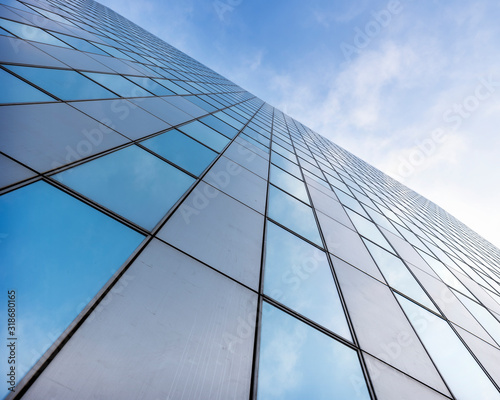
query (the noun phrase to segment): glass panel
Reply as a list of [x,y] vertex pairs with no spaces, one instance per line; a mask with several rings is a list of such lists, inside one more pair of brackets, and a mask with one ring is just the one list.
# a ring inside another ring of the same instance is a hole
[[360,234],[373,241],[387,250],[393,252],[393,249],[374,223],[347,208],[346,211],[354,225]]
[[486,330],[500,346],[500,322],[496,319],[493,316],[486,308],[458,292],[455,291],[455,294],[459,299],[471,313]]
[[164,79],[155,79],[157,82],[164,86],[171,91],[176,94],[182,94],[180,95],[190,94],[189,92],[172,82],[172,81]]
[[397,257],[369,241],[363,239],[371,254],[389,285],[395,289],[416,300],[425,306],[439,314],[439,312],[434,305],[417,281],[409,271],[402,261]]
[[[309,192],[311,196],[315,209],[320,211],[348,227],[354,229],[352,224],[346,213],[344,208],[335,198],[331,197],[327,194],[309,185]],[[333,197],[334,194],[330,192]]]
[[217,153],[176,130],[172,130],[165,133],[145,141],[141,144],[190,172],[196,175],[200,175],[216,157]]
[[215,150],[219,152],[226,146],[229,141],[230,140],[225,137],[211,128],[205,125],[198,121],[195,121],[188,124],[179,127],[179,129]]
[[357,353],[353,350],[267,303],[263,303],[258,380],[257,399],[286,399],[290,400],[309,399],[369,400],[370,398],[358,358]]
[[268,221],[267,225],[264,287],[264,293],[285,305],[336,333],[352,341],[350,333],[328,261],[325,253],[285,230]]
[[242,129],[244,125],[244,124],[223,112],[224,111],[221,111],[214,114],[215,117],[219,118],[224,121],[228,124],[234,127],[238,130]]
[[321,246],[322,244],[317,225],[312,210],[312,208],[303,203],[270,184],[269,189],[269,195],[268,216],[283,225],[309,240]]
[[217,118],[212,115],[210,115],[201,119],[200,121],[211,127],[220,133],[227,137],[232,138],[238,133],[238,130]]
[[148,229],[152,229],[195,180],[181,171],[147,152],[135,146],[131,146],[54,175],[55,179],[136,223]]
[[337,196],[342,204],[351,209],[354,210],[363,216],[367,218],[368,218],[368,216],[360,204],[355,198],[348,195],[342,191],[335,188],[334,187],[334,191]]
[[259,287],[264,217],[250,208],[235,200],[211,186],[201,182],[194,189],[170,218],[157,235],[169,243],[255,290]]
[[288,172],[300,178],[301,176],[300,168],[294,163],[285,158],[279,154],[273,151],[271,153],[271,162],[276,165]]
[[34,176],[37,174],[26,168],[20,164],[1,154],[0,155],[0,187],[4,187],[6,186]]
[[127,76],[127,78],[149,91],[157,96],[162,96],[173,95],[174,93],[169,90],[151,79],[146,77]]
[[7,68],[26,79],[63,100],[80,100],[87,99],[110,98],[117,97],[113,93],[98,85],[82,75],[74,71],[68,70],[40,68],[17,66],[8,66]]
[[94,73],[86,72],[83,74],[123,97],[134,97],[151,96],[151,94],[132,82],[119,75],[110,74]]
[[39,28],[0,18],[0,26],[6,30],[23,39],[28,40],[69,48],[70,46],[62,42],[58,39]]
[[[138,257],[103,300],[43,373],[43,378],[35,381],[25,397],[40,399],[69,399],[69,391],[88,398],[113,399],[148,399],[152,400],[181,399],[247,399],[251,381],[257,302],[257,295],[249,290],[158,240],[153,240]],[[148,385],[136,384],[149,381]],[[145,340],[145,329],[149,332]]]
[[54,99],[37,89],[4,70],[0,68],[0,85],[2,89],[0,92],[0,103],[19,103],[34,102],[55,101]]
[[438,317],[414,303],[401,296],[396,295],[398,300],[440,372],[457,399],[466,400],[489,399],[489,400],[500,399],[500,394],[446,321]]
[[76,49],[82,51],[94,53],[104,55],[108,55],[98,48],[87,41],[86,40],[54,32],[55,33],[51,33],[56,36],[60,39],[64,41]]
[[308,204],[310,204],[307,192],[304,183],[300,180],[279,168],[271,164],[270,178],[270,182],[303,201]]
[[[0,232],[4,233],[0,243],[0,290],[7,297],[7,291],[15,290],[15,302],[18,315],[15,336],[17,340],[16,377],[18,382],[59,336],[143,240],[143,236],[72,197],[44,182],[40,181],[0,196]],[[0,327],[7,336],[7,318],[1,318]],[[0,370],[5,378],[7,363],[2,360]],[[0,395],[6,394],[6,385],[3,385]]]

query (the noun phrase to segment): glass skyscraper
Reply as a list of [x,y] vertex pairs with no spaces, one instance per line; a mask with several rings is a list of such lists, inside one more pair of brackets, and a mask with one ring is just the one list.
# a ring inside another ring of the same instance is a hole
[[1,398],[15,399],[151,399],[286,399],[473,400],[500,399],[500,251],[439,207],[275,108],[102,5],[89,0],[0,0],[0,166]]

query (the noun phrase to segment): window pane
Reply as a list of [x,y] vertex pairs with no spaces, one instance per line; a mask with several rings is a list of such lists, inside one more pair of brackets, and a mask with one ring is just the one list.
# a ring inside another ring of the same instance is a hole
[[62,42],[58,39],[39,28],[0,18],[0,26],[10,32],[19,37],[23,39],[69,48],[69,46]]
[[285,305],[347,339],[352,340],[329,264],[325,253],[294,235],[272,223],[268,221],[267,228],[264,287],[264,293],[270,296]]
[[117,97],[113,93],[98,85],[82,75],[74,71],[67,70],[40,68],[17,66],[7,66],[10,70],[63,100],[81,100],[86,99],[109,98]]
[[310,207],[270,184],[269,191],[269,209],[268,213],[269,217],[311,241],[322,247],[322,244],[312,209]]
[[180,132],[176,130],[172,130],[165,133],[140,143],[146,147],[192,173],[196,175],[200,175],[214,159],[218,154]]
[[135,146],[131,146],[75,167],[55,175],[55,179],[123,216],[147,229],[152,229],[189,187],[195,181],[191,177],[147,152]]
[[400,259],[378,246],[368,241],[363,239],[371,254],[389,285],[395,289],[414,299],[439,314],[439,312],[417,281],[411,274],[405,265]]
[[392,248],[385,238],[374,223],[354,212],[348,209],[346,211],[357,230],[361,235],[373,241],[379,245],[392,252],[393,250]]
[[456,398],[466,400],[488,399],[489,400],[500,399],[500,394],[451,328],[447,322],[412,302],[396,294],[397,298],[434,362]]
[[32,102],[55,101],[54,99],[44,93],[18,78],[2,69],[0,69],[0,85],[2,89],[0,92],[0,103],[21,103]]
[[295,400],[304,399],[331,399],[348,400],[355,399],[366,400],[370,398],[356,352],[342,344],[265,302],[263,308],[260,349],[257,399],[264,399],[268,400],[279,399]]
[[119,75],[110,74],[94,73],[86,72],[85,75],[123,97],[134,97],[151,96],[151,94],[142,88],[130,81]]
[[[143,236],[85,204],[44,182],[39,181],[6,194],[0,197],[0,231],[5,234],[0,243],[0,285],[2,293],[12,290],[16,290],[16,307],[21,314],[17,328],[18,347],[23,350],[17,353],[16,376],[19,381],[27,371],[53,343],[143,240]],[[6,321],[5,317],[0,321],[2,332],[7,332]],[[4,377],[6,363],[2,362],[1,372]]]
[[217,131],[227,137],[232,138],[238,133],[238,130],[217,118],[212,115],[210,115],[201,119],[200,121],[216,130]]
[[66,35],[59,33],[53,33],[53,34],[73,47],[78,50],[104,55],[108,55],[98,48],[87,41],[86,40]]
[[297,165],[274,151],[272,151],[271,154],[271,162],[276,165],[288,172],[296,176],[297,177],[301,177],[300,169]]
[[230,140],[225,137],[211,128],[205,125],[198,121],[195,121],[188,124],[179,127],[179,129],[215,150],[219,152],[226,146],[229,141]]
[[270,182],[303,201],[308,204],[310,204],[306,189],[304,183],[300,180],[279,168],[271,164]]

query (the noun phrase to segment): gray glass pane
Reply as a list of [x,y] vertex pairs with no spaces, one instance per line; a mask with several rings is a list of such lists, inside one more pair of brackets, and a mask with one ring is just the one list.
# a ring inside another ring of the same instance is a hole
[[169,90],[151,79],[146,77],[127,76],[127,78],[143,88],[154,94],[154,95],[161,96],[173,95],[174,93]]
[[271,165],[270,178],[270,182],[281,189],[298,198],[308,204],[310,204],[307,192],[305,186],[303,182],[292,175],[273,165]]
[[402,261],[391,253],[388,252],[382,248],[366,240],[363,240],[389,285],[395,289],[414,299],[439,314],[439,312],[434,305],[417,281],[409,271]]
[[348,400],[357,399],[366,400],[370,399],[366,384],[360,365],[357,353],[353,350],[278,309],[264,302],[263,309],[260,348],[257,399],[286,399],[290,400],[309,399],[331,399]]
[[257,301],[254,293],[169,246],[154,239],[144,250],[27,392],[24,399],[69,399],[73,398],[130,399],[243,399],[248,397],[251,378]]
[[74,107],[115,130],[127,137],[133,140],[167,129],[171,125],[156,117],[129,101],[124,99],[113,99],[111,100],[102,100],[75,102],[69,103]]
[[159,232],[158,236],[203,262],[254,289],[258,288],[260,276],[260,269],[264,219],[262,215],[211,186],[201,182],[197,186],[184,201]]
[[113,93],[98,85],[75,71],[67,70],[40,68],[15,66],[8,66],[9,69],[26,79],[54,95],[63,100],[80,100],[87,99],[110,98],[117,97]]
[[211,168],[206,175],[203,180],[213,186],[225,193],[257,211],[263,215],[265,210],[267,183],[264,179],[244,168],[226,157],[221,157]]
[[147,229],[152,229],[193,183],[194,179],[181,171],[136,146],[131,146],[54,175],[55,179]]
[[141,144],[163,157],[196,175],[200,175],[216,157],[217,153],[211,150],[205,146],[176,130],[171,130],[167,132],[143,142]]
[[328,261],[325,253],[294,235],[272,223],[267,223],[265,262],[264,293],[272,297],[283,304],[336,333],[352,341],[350,333]]
[[342,204],[351,209],[368,218],[368,216],[358,201],[353,197],[349,195],[348,195],[342,191],[334,188],[334,191],[337,196]]
[[[343,206],[334,198],[315,188],[308,184],[309,188],[309,192],[311,196],[315,209],[320,211],[339,222],[348,227],[354,230],[354,226],[352,224],[345,211]],[[330,192],[331,196],[335,196],[333,192]]]
[[123,97],[134,97],[151,96],[151,94],[139,86],[119,75],[96,73],[84,72],[85,75]]
[[198,121],[195,121],[178,128],[197,140],[205,144],[211,148],[219,152],[226,146],[229,140],[216,131]]
[[240,165],[256,174],[267,181],[268,173],[269,161],[255,153],[252,149],[239,142],[233,142],[225,151],[223,155],[234,161]]
[[49,103],[45,104],[0,106],[0,147],[3,152],[36,170],[42,172],[79,160],[90,155],[96,154],[127,142],[126,138],[71,107],[63,103]]
[[[7,298],[7,291],[14,290],[16,295],[16,307],[19,313],[16,333],[18,349],[16,363],[16,377],[18,382],[52,344],[143,240],[143,236],[48,184],[40,181],[0,196],[0,231],[3,235],[0,244],[0,288]],[[7,318],[0,320],[0,328],[7,334]],[[7,363],[1,362],[1,375],[6,376]],[[5,394],[7,387],[3,385],[0,395]]]
[[396,294],[397,298],[430,355],[456,398],[466,400],[489,399],[500,399],[500,394],[452,329],[447,322],[412,302]]
[[217,118],[212,115],[210,115],[201,119],[200,121],[214,129],[225,136],[229,138],[233,138],[238,132],[238,130]]
[[0,188],[20,181],[34,176],[37,174],[26,168],[20,164],[1,154],[0,155]]
[[42,66],[61,68],[66,67],[61,62],[43,52],[33,45],[26,41],[12,37],[0,36],[0,62],[19,64],[34,64]]
[[10,32],[19,37],[23,39],[64,47],[69,47],[68,45],[62,42],[58,39],[39,28],[0,18],[0,26]]
[[180,124],[192,119],[193,117],[170,104],[161,98],[140,98],[138,99],[130,99],[129,101],[135,105],[140,107],[166,122],[172,126]]
[[393,294],[388,287],[360,271],[337,259],[334,259],[334,266],[352,323],[361,348],[387,363],[443,393],[448,394],[447,389],[397,302]]
[[271,185],[269,188],[269,193],[268,216],[283,225],[322,247],[322,243],[312,209],[312,208],[303,203],[279,189]]
[[0,69],[0,86],[3,88],[0,92],[0,103],[16,103],[39,102],[56,101],[51,97],[25,82],[2,69]]
[[174,96],[163,97],[163,99],[171,104],[196,118],[198,118],[203,115],[206,115],[207,113],[205,110],[192,103],[182,96],[178,96],[172,95]]

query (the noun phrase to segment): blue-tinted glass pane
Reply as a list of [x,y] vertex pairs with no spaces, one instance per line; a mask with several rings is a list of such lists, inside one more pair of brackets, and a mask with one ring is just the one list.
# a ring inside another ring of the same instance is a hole
[[327,258],[325,253],[269,221],[267,225],[264,288],[264,293],[272,297],[283,304],[340,335],[351,340],[351,336]]
[[5,30],[6,29],[0,28],[0,35],[10,36],[13,37],[13,35]]
[[7,68],[26,79],[63,100],[76,100],[91,99],[110,98],[117,97],[113,93],[93,82],[84,76],[74,71],[68,70],[28,67],[15,66],[8,66]]
[[172,82],[172,81],[164,79],[157,79],[158,83],[159,83],[167,88],[176,94],[190,94],[189,92]]
[[130,220],[148,229],[152,229],[189,187],[194,182],[193,178],[149,153],[135,146],[131,146],[126,148],[65,171],[54,176],[54,178]]
[[88,52],[104,55],[108,55],[98,48],[87,41],[86,40],[54,32],[53,34],[76,49],[83,51]]
[[151,79],[146,77],[127,76],[127,78],[149,91],[157,96],[162,96],[173,95],[174,93]]
[[216,113],[215,112],[214,116],[224,121],[228,124],[234,127],[239,130],[245,125],[243,123],[228,115],[225,112],[221,111]]
[[37,89],[4,70],[0,69],[0,85],[2,89],[0,91],[0,103],[19,103],[32,102],[55,101],[54,99]]
[[309,204],[309,200],[305,186],[303,182],[290,174],[275,166],[271,164],[270,182],[291,194],[303,201]]
[[226,146],[229,141],[230,140],[225,137],[211,128],[205,125],[198,121],[195,121],[178,128],[192,137],[205,144],[211,148],[219,152]]
[[315,219],[311,207],[310,207],[277,188],[271,185],[269,189],[269,208],[268,213],[269,217],[313,242],[321,246],[322,244]]
[[301,175],[299,166],[277,153],[273,151],[271,153],[271,162],[276,165],[288,172],[296,176],[296,177],[300,177]]
[[217,118],[212,115],[210,115],[201,119],[200,121],[216,130],[217,131],[227,137],[232,138],[238,133],[238,130]]
[[151,94],[132,82],[119,75],[98,73],[92,73],[86,72],[85,75],[123,97],[134,97],[151,96]]
[[349,209],[345,209],[350,218],[352,222],[360,234],[369,239],[373,241],[379,245],[390,251],[394,251],[391,246],[382,234],[374,223],[354,212]]
[[339,400],[369,400],[370,398],[356,352],[342,344],[267,303],[263,303],[263,310],[260,349],[257,399],[274,400],[334,399]]
[[23,24],[8,20],[2,19],[0,17],[0,26],[6,30],[23,39],[64,47],[69,48],[69,46],[58,39],[39,28],[32,26]]
[[385,278],[388,284],[395,289],[408,296],[414,299],[435,312],[439,313],[432,302],[413,276],[401,260],[387,251],[369,241],[363,239],[371,254]]
[[198,175],[206,169],[208,165],[212,162],[218,154],[180,132],[176,130],[172,130],[165,133],[145,141],[142,144],[156,153],[192,173]]
[[401,296],[396,295],[399,302],[448,386],[457,399],[470,400],[485,399],[500,400],[500,393],[496,389],[447,322],[412,302]]
[[97,43],[95,43],[96,46],[103,50],[107,53],[115,57],[132,61],[132,59],[130,57],[118,50],[113,47]]
[[[0,290],[7,297],[7,290],[15,290],[17,315],[15,336],[17,340],[16,377],[18,382],[73,320],[131,254],[145,237],[82,202],[44,182],[40,181],[0,196],[0,230],[3,234],[0,244]],[[7,318],[1,318],[0,328],[7,336]],[[2,376],[6,376],[7,363],[2,360],[0,369]],[[0,392],[0,396],[6,392],[6,384]]]

